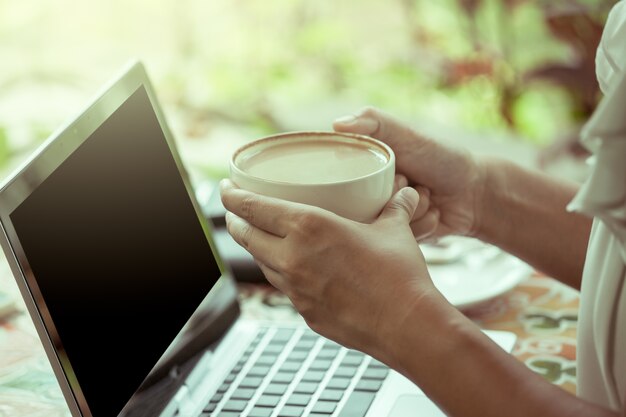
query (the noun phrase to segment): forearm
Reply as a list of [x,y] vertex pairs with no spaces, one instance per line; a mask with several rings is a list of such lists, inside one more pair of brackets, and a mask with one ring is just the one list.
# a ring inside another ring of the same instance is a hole
[[484,188],[481,193],[482,197],[478,202],[477,212],[479,216],[476,237],[500,247],[524,260],[539,270],[575,288],[579,288],[591,226],[591,219],[580,214],[567,212],[566,207],[577,191],[576,185],[558,181],[543,174],[526,170],[510,162],[498,160],[482,160],[485,175]]
[[408,319],[409,326],[404,326],[404,331],[395,338],[391,362],[397,369],[414,382],[449,415],[467,417],[500,417],[504,415],[512,417],[591,417],[617,416],[617,414],[586,402],[550,383],[531,371],[500,348],[483,334],[476,326],[456,310],[440,301],[422,300],[411,309],[413,317]]

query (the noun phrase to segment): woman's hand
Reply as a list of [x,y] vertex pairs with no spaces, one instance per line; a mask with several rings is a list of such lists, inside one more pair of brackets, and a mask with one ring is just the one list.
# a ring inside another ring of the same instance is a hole
[[235,240],[252,254],[270,283],[285,293],[313,330],[340,343],[366,352],[388,363],[393,362],[393,340],[403,334],[406,319],[415,304],[425,297],[442,298],[431,282],[423,258],[408,223],[418,204],[419,196],[412,188],[404,188],[394,195],[377,219],[372,224],[364,224],[345,219],[323,209],[267,197],[236,188],[232,182],[225,180],[221,184],[222,201],[227,210],[227,229]]
[[379,110],[368,108],[357,115],[337,119],[334,124],[335,131],[364,134],[378,139],[388,144],[395,151],[397,172],[407,178],[410,185],[414,186],[420,195],[420,200],[411,222],[411,227],[417,240],[451,234],[474,236],[480,226],[480,205],[485,181],[484,168],[467,152],[452,148],[424,137]]

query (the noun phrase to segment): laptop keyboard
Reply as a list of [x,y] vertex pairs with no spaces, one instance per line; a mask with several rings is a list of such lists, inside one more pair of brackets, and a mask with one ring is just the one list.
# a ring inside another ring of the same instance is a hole
[[262,328],[205,407],[201,417],[361,417],[365,415],[389,372],[389,367],[360,352],[347,349],[336,343],[320,336],[308,329],[278,328]]

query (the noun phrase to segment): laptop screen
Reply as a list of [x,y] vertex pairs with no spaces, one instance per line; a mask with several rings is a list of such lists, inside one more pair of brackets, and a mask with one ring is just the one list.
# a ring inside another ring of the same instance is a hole
[[117,415],[142,382],[221,275],[202,227],[145,89],[142,85],[77,149],[9,215],[63,346],[64,351],[94,417]]

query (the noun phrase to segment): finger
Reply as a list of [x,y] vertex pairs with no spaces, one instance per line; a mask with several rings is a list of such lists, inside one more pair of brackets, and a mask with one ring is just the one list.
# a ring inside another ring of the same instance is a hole
[[283,239],[272,234],[266,232],[252,225],[243,219],[227,211],[225,219],[226,221],[227,230],[236,242],[245,249],[255,258],[264,264],[272,266],[275,261],[275,254],[280,253],[280,249]]
[[337,119],[333,122],[333,129],[338,132],[343,132],[356,133],[371,136],[378,130],[379,124],[376,119],[366,118],[361,117],[358,115],[347,115],[349,116],[344,116]]
[[394,182],[393,193],[394,194],[404,187],[408,186],[408,181],[407,179],[404,175],[400,174],[396,174],[394,178]]
[[367,135],[381,140],[389,144],[391,144],[399,139],[404,139],[408,137],[423,139],[408,127],[391,116],[373,107],[366,107],[357,114],[343,117],[336,119],[332,127],[339,132],[349,132]]
[[220,183],[220,190],[222,202],[225,208],[256,227],[280,237],[286,236],[288,232],[288,219],[297,214],[297,204],[282,200],[253,193],[240,189],[230,180],[222,180]]
[[412,217],[413,221],[420,219],[427,213],[430,208],[430,191],[428,188],[421,186],[416,186],[415,188],[419,195],[419,202],[417,207]]
[[258,259],[255,258],[255,261],[270,284],[279,290],[283,292],[285,291],[284,286],[285,288],[285,279],[281,274]]
[[431,209],[418,221],[411,223],[411,229],[416,240],[421,241],[432,236],[436,231],[439,224],[440,212],[436,209]]
[[419,200],[419,196],[415,189],[409,187],[405,187],[395,194],[389,201],[383,210],[378,220],[393,219],[397,219],[403,222],[409,223],[418,204]]

